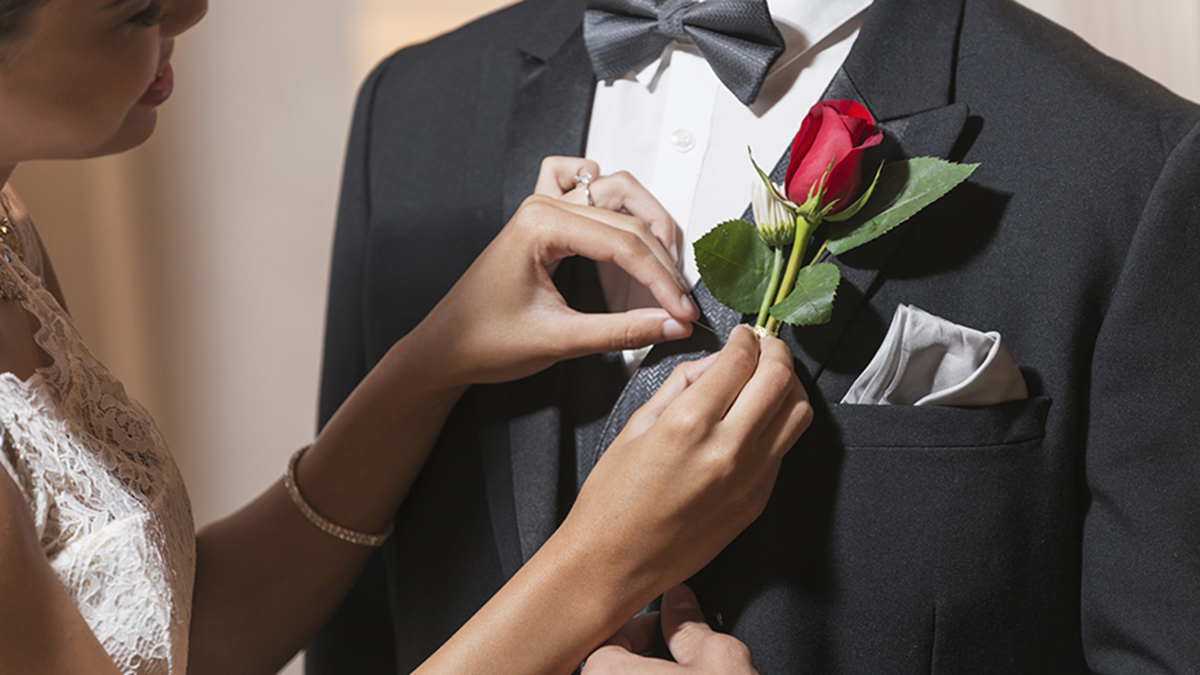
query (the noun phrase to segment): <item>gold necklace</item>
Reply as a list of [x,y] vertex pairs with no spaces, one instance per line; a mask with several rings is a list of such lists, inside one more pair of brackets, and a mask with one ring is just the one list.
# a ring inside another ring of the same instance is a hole
[[[19,236],[7,215],[0,215],[0,242],[17,255],[20,260],[24,263],[24,254]],[[13,261],[6,256],[7,263]]]
[[[5,262],[12,263],[14,253],[24,264],[24,255],[20,240],[15,228],[6,214],[0,214],[0,243],[5,247],[2,252]],[[0,300],[12,300],[23,301],[27,299],[25,291],[14,277],[17,272],[8,265],[2,265],[0,271]]]

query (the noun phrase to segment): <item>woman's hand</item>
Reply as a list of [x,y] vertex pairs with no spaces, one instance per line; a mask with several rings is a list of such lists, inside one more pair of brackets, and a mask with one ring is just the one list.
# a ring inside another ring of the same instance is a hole
[[627,589],[651,595],[635,599],[642,603],[696,573],[761,513],[773,488],[782,459],[809,424],[813,415],[806,394],[794,374],[791,350],[778,338],[757,339],[749,328],[741,326],[732,331],[728,344],[717,356],[678,367],[658,391],[632,418],[592,471],[562,529],[595,549],[598,564],[620,572]]
[[[694,593],[684,584],[673,588],[664,595],[661,612],[644,614],[633,619],[602,647],[589,657],[581,675],[757,675],[749,650],[744,644],[732,636],[715,632],[707,625]],[[640,655],[651,649],[660,618],[664,637],[675,663]]]
[[[764,509],[783,457],[810,422],[813,413],[794,373],[790,350],[778,338],[757,339],[748,327],[737,327],[720,354],[679,366],[658,391],[633,417],[594,468],[565,522],[503,588],[417,672],[470,674],[495,672],[532,673],[568,673],[629,617],[655,597],[697,572]],[[684,638],[679,656],[687,651],[689,630],[680,629]],[[708,662],[709,648],[697,652]]]
[[[679,232],[672,218],[659,201],[626,170],[605,176],[601,176],[599,164],[591,160],[573,157],[552,156],[544,159],[535,189],[535,194],[558,198],[578,204],[584,204],[636,216],[660,245],[654,249],[656,254],[670,259],[673,267],[678,265],[678,250]],[[588,181],[586,188],[580,179],[586,176]]]
[[[698,313],[663,243],[671,219],[644,188],[626,174],[593,181],[591,191],[598,204],[623,209],[626,213],[572,202],[578,195],[567,197],[537,194],[528,198],[510,221],[410,337],[421,345],[420,353],[429,355],[428,375],[450,386],[511,380],[527,376],[564,359],[601,352],[640,347],[689,336]],[[570,309],[550,278],[553,264],[574,254],[616,264],[652,291],[662,308],[638,309],[620,313],[586,314]],[[569,181],[585,160],[547,159],[539,183]]]

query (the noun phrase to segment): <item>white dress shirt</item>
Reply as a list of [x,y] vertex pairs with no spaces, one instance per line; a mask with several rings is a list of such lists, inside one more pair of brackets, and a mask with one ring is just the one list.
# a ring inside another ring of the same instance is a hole
[[[809,108],[816,103],[849,53],[871,0],[768,0],[772,15],[786,42],[785,51],[774,64],[755,103],[745,107],[723,85],[689,41],[673,41],[659,58],[621,77],[597,84],[585,154],[598,163],[604,175],[626,169],[655,195],[677,223],[681,271],[692,286],[699,280],[691,244],[720,222],[741,217],[749,203],[751,181],[755,179],[747,154],[748,146],[761,167],[769,173],[790,144]],[[648,291],[612,265],[601,265],[600,276],[610,311],[657,305]],[[626,353],[627,363],[638,363],[643,354]]]

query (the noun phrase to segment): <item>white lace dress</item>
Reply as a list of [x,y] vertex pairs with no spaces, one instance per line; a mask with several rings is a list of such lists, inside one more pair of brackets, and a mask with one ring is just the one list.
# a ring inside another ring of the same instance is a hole
[[25,497],[47,559],[90,627],[123,673],[140,675],[181,674],[186,671],[189,625],[195,562],[195,536],[190,506],[180,475],[157,428],[143,408],[127,396],[121,384],[87,351],[70,319],[41,281],[42,254],[31,226],[14,194],[6,186],[0,197],[17,232],[25,263],[4,243],[0,243],[0,286],[41,323],[34,340],[54,361],[24,382],[12,373],[0,373],[0,461]]

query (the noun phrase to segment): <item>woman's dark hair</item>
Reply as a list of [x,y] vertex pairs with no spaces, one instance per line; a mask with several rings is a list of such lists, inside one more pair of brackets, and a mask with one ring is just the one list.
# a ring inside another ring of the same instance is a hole
[[0,0],[0,41],[10,40],[20,36],[25,24],[28,15],[44,4],[48,0]]

